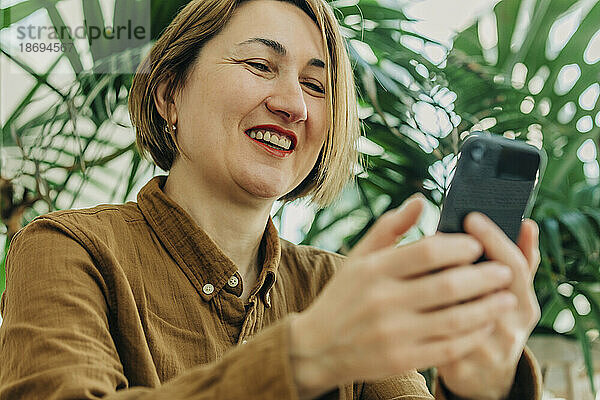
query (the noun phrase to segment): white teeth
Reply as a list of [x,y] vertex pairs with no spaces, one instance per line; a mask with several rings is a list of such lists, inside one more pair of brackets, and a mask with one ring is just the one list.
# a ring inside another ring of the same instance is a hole
[[278,146],[288,151],[291,146],[292,141],[285,137],[280,137],[276,134],[268,131],[258,130],[251,130],[248,134],[252,139],[256,139],[263,140]]

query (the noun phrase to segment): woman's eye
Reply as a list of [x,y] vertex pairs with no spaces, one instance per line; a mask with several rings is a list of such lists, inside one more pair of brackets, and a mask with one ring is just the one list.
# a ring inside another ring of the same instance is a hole
[[308,87],[312,90],[314,90],[320,93],[324,94],[324,89],[323,89],[319,86],[313,83],[309,82],[304,82],[304,85]]
[[270,72],[270,69],[268,65],[262,63],[254,62],[245,62],[249,65],[263,72]]

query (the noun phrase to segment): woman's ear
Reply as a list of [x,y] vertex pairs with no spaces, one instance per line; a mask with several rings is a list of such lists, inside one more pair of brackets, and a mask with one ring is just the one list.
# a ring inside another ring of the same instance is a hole
[[[177,122],[177,113],[174,102],[171,102],[170,107],[167,107],[168,103],[166,96],[167,85],[168,81],[164,80],[165,81],[160,82],[154,94],[154,99],[156,107],[158,112],[165,120],[170,122],[170,124],[175,125]],[[167,119],[167,112],[170,111],[170,115]]]

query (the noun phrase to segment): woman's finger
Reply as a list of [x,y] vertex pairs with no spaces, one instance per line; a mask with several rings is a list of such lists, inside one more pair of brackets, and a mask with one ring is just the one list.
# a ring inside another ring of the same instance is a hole
[[495,260],[511,267],[513,271],[513,279],[509,290],[516,295],[519,303],[518,312],[519,321],[527,325],[528,329],[533,327],[539,318],[540,313],[539,308],[533,287],[530,268],[526,258],[519,247],[512,242],[496,224],[487,217],[479,213],[472,213],[467,216],[465,223],[465,229],[482,243],[488,259]]
[[363,256],[373,252],[395,244],[399,236],[403,234],[416,224],[423,210],[425,197],[420,193],[416,193],[410,197],[397,209],[389,211],[379,217],[373,226],[366,234],[360,242],[356,244],[348,256]]
[[480,346],[484,345],[489,339],[494,330],[495,326],[493,323],[489,323],[467,332],[458,332],[452,336],[423,341],[412,346],[410,350],[404,349],[402,354],[406,362],[418,369],[426,369],[437,365],[448,364],[465,356]]
[[499,318],[504,312],[507,312],[517,306],[517,299],[513,294],[507,291],[503,291],[461,304],[434,311],[426,312],[421,313],[418,322],[420,332],[428,332],[430,336],[453,336],[458,332],[470,331],[487,323],[493,322]]
[[479,297],[509,286],[512,280],[512,270],[507,266],[494,262],[484,262],[476,265],[465,265],[457,267],[449,268],[441,272],[420,277],[406,282],[407,297],[415,301],[415,309],[423,311],[434,308],[440,308]]
[[528,293],[530,281],[530,272],[527,260],[521,251],[501,229],[490,219],[482,213],[475,212],[468,214],[465,220],[465,230],[482,243],[486,255],[489,260],[494,260],[511,267],[514,275],[513,284],[515,293],[524,294]]
[[490,259],[501,261],[508,265],[515,264],[522,264],[523,259],[523,255],[509,237],[504,233],[500,227],[484,214],[477,212],[471,212],[465,219],[464,223],[466,232],[472,235],[483,244],[487,258]]
[[472,237],[466,234],[455,233],[449,234],[439,233],[433,236],[396,248],[389,248],[370,255],[367,262],[371,268],[369,272],[375,272],[398,278],[407,278],[421,275],[444,268],[459,265],[471,264],[481,256],[483,249],[480,243]]

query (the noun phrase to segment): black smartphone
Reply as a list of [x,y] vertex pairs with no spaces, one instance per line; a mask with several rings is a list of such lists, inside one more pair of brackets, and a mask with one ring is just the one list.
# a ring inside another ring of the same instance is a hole
[[453,177],[442,204],[440,220],[438,226],[438,231],[447,233],[464,232],[463,221],[467,214],[473,211],[483,212],[498,225],[513,242],[517,242],[522,221],[529,216],[535,200],[535,195],[546,161],[545,153],[537,148],[520,140],[515,140],[484,132],[474,132],[467,137],[460,149]]

